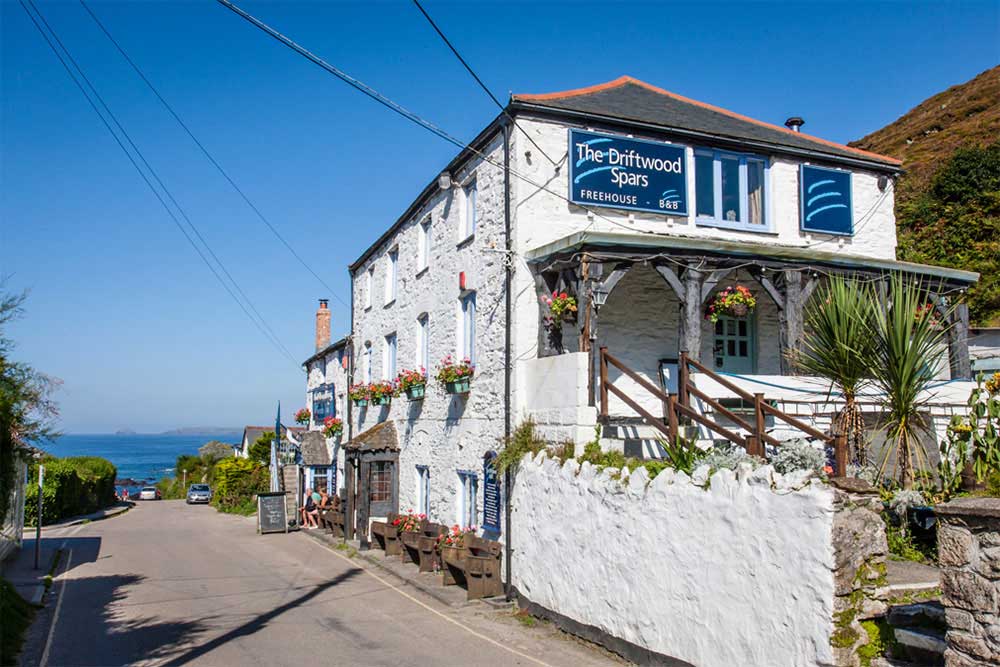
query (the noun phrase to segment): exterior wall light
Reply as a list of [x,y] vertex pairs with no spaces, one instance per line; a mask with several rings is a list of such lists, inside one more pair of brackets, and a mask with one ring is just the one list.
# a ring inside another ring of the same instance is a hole
[[595,308],[599,308],[605,305],[609,292],[601,288],[597,288],[592,291],[592,295],[593,301]]
[[449,190],[452,185],[452,180],[451,176],[449,172],[445,171],[440,174],[438,178],[438,185],[441,190]]

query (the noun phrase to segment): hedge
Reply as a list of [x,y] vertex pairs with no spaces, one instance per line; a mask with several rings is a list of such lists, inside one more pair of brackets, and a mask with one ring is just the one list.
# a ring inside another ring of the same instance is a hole
[[[43,496],[43,525],[54,523],[63,518],[92,512],[115,503],[115,481],[117,477],[117,470],[111,462],[99,457],[75,457],[61,458],[47,457],[40,462],[45,465]],[[37,487],[38,463],[31,468],[31,475],[26,494],[25,524],[36,525],[38,485]]]
[[246,514],[252,514],[255,510],[255,495],[269,490],[269,468],[257,462],[242,458],[229,458],[221,461],[214,467],[214,484],[213,503],[219,511]]

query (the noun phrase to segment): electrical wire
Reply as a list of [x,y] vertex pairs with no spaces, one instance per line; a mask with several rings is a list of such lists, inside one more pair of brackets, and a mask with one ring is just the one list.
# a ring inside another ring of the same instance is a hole
[[288,242],[221,165],[212,155],[139,67],[96,15],[84,0],[78,0],[93,20],[126,61],[209,161],[230,185],[246,204],[305,269],[344,306],[350,308],[347,303],[302,257]]
[[[67,62],[68,59],[118,128],[129,144],[171,201],[186,219],[186,215],[139,150],[84,73],[65,45],[32,0],[18,0],[33,24],[114,139],[178,228],[216,278],[251,321],[277,350],[298,367],[297,362],[263,320],[259,321],[252,316],[245,305],[236,295],[185,228],[144,171],[107,120]],[[219,262],[214,253],[198,232],[196,227],[188,219],[189,224],[211,255]],[[243,295],[251,309],[256,310],[234,280],[229,276],[234,286]],[[220,261],[219,266],[229,275]],[[31,9],[38,15],[37,20]],[[45,33],[45,28],[52,34]]]
[[442,31],[418,0],[412,0],[416,6],[439,36],[467,71],[501,111],[528,140],[534,147],[538,149],[549,162],[559,170],[559,164],[544,151],[535,141],[517,122],[509,113],[505,107],[485,84]]

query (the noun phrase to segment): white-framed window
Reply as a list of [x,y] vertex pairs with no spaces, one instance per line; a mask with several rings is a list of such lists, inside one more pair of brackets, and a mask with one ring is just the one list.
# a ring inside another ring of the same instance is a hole
[[371,267],[366,271],[364,285],[364,292],[365,290],[364,299],[365,309],[368,309],[372,307],[374,278],[374,267]]
[[390,381],[396,378],[397,370],[397,337],[395,333],[385,336],[385,340],[383,356],[383,380]]
[[429,317],[426,313],[421,315],[417,318],[416,355],[415,361],[416,367],[425,369],[429,368]]
[[770,231],[770,221],[767,213],[769,202],[769,166],[767,160],[757,156],[702,149],[696,149],[694,153],[695,161],[695,207],[697,224],[718,226],[751,231]]
[[476,179],[472,178],[462,188],[463,198],[463,205],[462,207],[459,240],[463,241],[475,234],[477,226],[477,205],[478,193]]
[[460,359],[467,358],[475,364],[476,314],[476,292],[469,292],[460,298],[458,312],[458,321],[457,354]]
[[456,519],[458,524],[462,527],[478,527],[478,510],[477,506],[478,490],[478,478],[476,473],[472,471],[458,471],[458,483],[456,503],[457,512]]
[[431,219],[429,216],[417,225],[417,231],[418,236],[417,240],[417,272],[419,273],[429,267],[431,242]]
[[430,485],[430,474],[428,466],[424,465],[416,465],[416,505],[418,514],[430,515],[430,499],[429,495]]
[[399,253],[398,248],[394,248],[387,253],[387,258],[385,284],[385,304],[391,303],[396,299],[397,293],[398,265]]
[[372,382],[372,346],[370,340],[364,344],[362,363],[362,368],[363,382],[367,384]]

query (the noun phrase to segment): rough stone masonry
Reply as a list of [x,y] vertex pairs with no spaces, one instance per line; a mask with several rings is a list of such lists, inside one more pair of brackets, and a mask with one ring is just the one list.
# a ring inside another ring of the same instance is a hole
[[947,625],[945,662],[948,667],[975,667],[1000,665],[1000,498],[959,498],[935,508],[940,522],[938,536],[939,565],[942,569],[942,585]]

